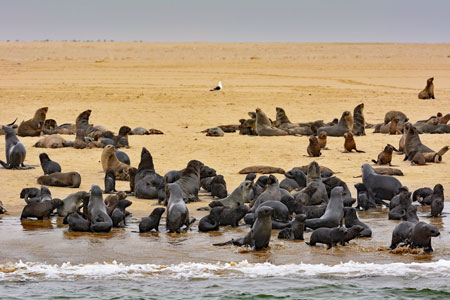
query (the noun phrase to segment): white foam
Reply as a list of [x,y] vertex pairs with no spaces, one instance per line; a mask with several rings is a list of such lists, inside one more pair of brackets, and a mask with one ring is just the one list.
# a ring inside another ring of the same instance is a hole
[[115,262],[73,265],[65,262],[61,265],[54,265],[41,263],[19,262],[0,265],[0,281],[23,280],[71,280],[87,278],[102,279],[139,279],[152,277],[169,279],[236,278],[281,277],[319,277],[328,276],[349,278],[356,277],[367,277],[388,276],[413,278],[428,277],[450,278],[450,260],[440,260],[432,263],[396,263],[382,264],[349,262],[336,265],[312,264],[298,264],[276,265],[267,262],[254,264],[243,261],[236,263],[219,263],[215,264],[201,263],[182,263],[175,265],[133,264],[127,265]]

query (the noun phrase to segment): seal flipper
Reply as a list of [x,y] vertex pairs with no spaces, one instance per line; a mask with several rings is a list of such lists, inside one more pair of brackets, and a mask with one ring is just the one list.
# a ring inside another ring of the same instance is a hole
[[8,169],[12,169],[9,164],[6,163],[0,160],[0,164],[4,167],[2,168]]

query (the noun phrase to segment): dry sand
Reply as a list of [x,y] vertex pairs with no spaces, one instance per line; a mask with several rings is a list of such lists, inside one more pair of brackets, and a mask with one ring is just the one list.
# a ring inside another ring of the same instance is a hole
[[[275,106],[283,107],[292,122],[302,122],[320,119],[327,121],[338,118],[344,110],[351,110],[361,102],[365,102],[365,118],[368,123],[380,123],[388,110],[401,110],[414,122],[438,113],[450,113],[450,45],[378,44],[274,44],[156,43],[13,43],[1,42],[0,47],[0,124],[10,123],[18,116],[18,122],[31,118],[38,107],[49,106],[48,118],[56,119],[58,123],[74,122],[80,112],[91,108],[91,123],[104,126],[116,132],[120,126],[158,128],[166,134],[159,136],[129,136],[131,148],[124,150],[129,154],[133,167],[138,165],[142,145],[152,152],[157,172],[163,175],[170,170],[184,168],[189,160],[198,159],[223,174],[231,192],[244,178],[238,171],[247,166],[264,164],[288,169],[310,163],[313,158],[305,157],[308,137],[252,137],[231,133],[221,138],[207,137],[199,131],[221,124],[237,124],[239,119],[247,117],[247,112],[259,107],[271,118],[275,118]],[[375,158],[387,143],[397,146],[400,136],[373,134],[370,128],[366,137],[356,137],[357,147],[367,153],[343,154],[343,138],[328,138],[328,149],[316,161],[338,172],[338,176],[347,182],[355,197],[354,183],[360,182],[360,165]],[[61,164],[63,171],[78,171],[82,177],[81,190],[88,190],[93,183],[103,186],[104,174],[100,164],[101,149],[40,149],[31,147],[39,138],[20,138],[27,148],[27,164],[39,165],[38,154],[45,151],[54,160]],[[399,155],[394,156],[393,161],[406,175],[399,180],[411,190],[441,183],[448,195],[450,189],[449,164],[450,154],[446,154],[442,163],[423,166],[412,166]],[[18,216],[25,202],[18,197],[23,187],[37,187],[36,178],[42,174],[41,167],[25,171],[0,170],[1,199],[12,216]],[[155,200],[141,200],[131,197],[133,204],[130,208],[136,218],[147,215],[154,207]],[[425,134],[420,136],[423,143],[436,150],[450,143],[450,135],[435,135]],[[436,100],[426,101],[416,98],[430,76],[434,76]],[[77,190],[62,188],[51,188],[53,196],[62,198]],[[198,204],[190,204],[192,215],[202,216],[193,208],[206,205],[210,199],[203,197],[204,201]],[[210,92],[220,79],[225,89],[219,92]],[[389,234],[395,225],[394,221],[385,232],[382,242],[390,239]],[[127,182],[117,182],[118,189],[128,189]],[[4,139],[0,137],[0,153],[4,153]],[[64,136],[73,141],[74,136]]]

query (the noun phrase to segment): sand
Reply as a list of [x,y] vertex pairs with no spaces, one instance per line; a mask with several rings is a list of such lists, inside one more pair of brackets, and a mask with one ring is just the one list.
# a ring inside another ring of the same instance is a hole
[[[314,159],[305,156],[309,137],[252,137],[229,133],[220,138],[206,137],[202,130],[222,124],[238,124],[238,120],[247,117],[247,113],[259,107],[271,118],[275,119],[275,106],[283,107],[292,122],[303,122],[322,119],[328,122],[363,102],[365,106],[365,118],[368,123],[381,123],[388,110],[401,110],[414,122],[438,113],[450,113],[450,45],[390,44],[260,44],[238,43],[223,44],[207,43],[138,43],[0,42],[0,120],[2,124],[30,119],[38,107],[49,106],[47,117],[54,119],[60,124],[68,122],[74,123],[78,114],[87,109],[92,109],[90,121],[96,125],[103,125],[116,133],[121,126],[156,128],[163,131],[165,135],[129,136],[130,148],[125,150],[131,158],[131,166],[138,166],[142,145],[147,147],[153,155],[156,171],[163,176],[167,171],[184,168],[190,159],[199,159],[225,177],[230,193],[245,177],[238,174],[238,170],[251,165],[269,165],[288,169],[310,163]],[[360,165],[374,159],[387,143],[397,146],[400,136],[375,134],[368,128],[366,137],[355,137],[358,148],[366,153],[343,153],[343,137],[328,138],[328,148],[317,161],[337,172],[339,177],[346,181],[355,197],[354,183],[360,182]],[[27,149],[26,163],[39,166],[39,153],[47,152],[51,159],[60,163],[64,172],[77,171],[82,175],[81,189],[51,188],[53,196],[61,198],[79,190],[88,190],[93,183],[103,186],[103,175],[100,160],[102,149],[41,149],[31,147],[39,138],[21,137]],[[447,193],[450,189],[449,164],[450,154],[446,154],[442,163],[423,166],[412,166],[399,155],[394,156],[393,161],[406,175],[398,179],[411,190],[441,183]],[[36,178],[42,174],[41,167],[32,170],[18,171],[0,169],[0,196],[11,216],[19,216],[25,202],[18,196],[23,187],[37,187]],[[136,219],[146,215],[154,208],[155,200],[142,200],[131,197],[133,204],[130,209]],[[423,143],[436,150],[450,143],[449,135],[435,135],[425,134],[420,136]],[[436,100],[419,100],[417,96],[430,76],[434,76]],[[196,207],[205,205],[211,200],[203,195],[201,203],[189,204],[193,215],[198,217],[204,214],[195,211]],[[209,92],[221,80],[225,89],[219,92]],[[128,189],[128,182],[117,182],[118,189]],[[4,153],[4,138],[0,136],[0,153]],[[70,141],[75,136],[63,136]],[[280,180],[285,176],[277,175]]]

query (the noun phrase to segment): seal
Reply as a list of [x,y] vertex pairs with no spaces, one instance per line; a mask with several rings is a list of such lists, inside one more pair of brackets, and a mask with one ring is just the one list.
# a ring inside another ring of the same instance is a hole
[[139,224],[139,232],[143,233],[144,232],[148,232],[154,229],[157,233],[159,231],[159,227],[160,221],[162,215],[165,211],[165,208],[158,207],[157,209],[156,207],[148,217],[142,218],[141,222]]
[[28,204],[36,202],[41,202],[49,200],[52,200],[52,196],[50,190],[44,185],[42,185],[38,195],[37,197],[29,198],[25,198],[25,202]]
[[320,218],[310,219],[305,221],[305,226],[312,229],[316,229],[321,227],[325,227],[330,228],[336,227],[341,223],[344,216],[343,204],[342,195],[344,189],[340,186],[334,188],[331,192],[331,196],[326,208],[325,212]]
[[23,137],[30,136],[34,137],[35,136],[40,136],[46,118],[46,114],[48,111],[48,107],[43,107],[38,109],[35,113],[33,118],[29,120],[25,121],[22,122],[19,126],[18,131],[18,135]]
[[211,182],[211,196],[213,197],[217,197],[221,199],[222,199],[226,198],[228,194],[227,192],[226,183],[223,176],[221,175],[218,175],[214,176]]
[[274,175],[270,175],[267,184],[265,191],[260,194],[254,203],[253,208],[252,206],[252,211],[256,211],[260,205],[267,201],[271,200],[280,201],[281,199],[281,194],[279,185],[278,180]]
[[422,202],[426,199],[427,199],[427,197],[432,195],[433,194],[433,190],[431,188],[425,187],[424,188],[420,188],[414,191],[412,198],[412,201],[418,201],[423,205],[430,205],[431,203],[431,197],[429,197],[429,202],[425,203]]
[[[242,218],[247,215],[249,211],[249,207],[245,205],[238,205],[237,207],[233,208],[225,207],[221,213],[219,222],[221,226],[230,226],[235,227],[239,226],[239,223]],[[220,206],[220,203],[216,203],[218,204],[213,204]]]
[[281,200],[281,202],[285,204],[289,210],[289,213],[304,214],[306,217],[306,219],[320,218],[324,213],[326,209],[327,205],[317,205],[309,206],[303,205],[302,201],[301,200],[297,195],[294,199],[285,200]]
[[418,222],[414,227],[412,231],[410,242],[411,242],[410,246],[412,249],[419,248],[423,248],[425,252],[430,252],[434,251],[431,245],[431,237],[436,237],[440,235],[440,231],[434,226],[423,222]]
[[434,82],[433,84],[434,77],[430,77],[432,78],[427,79],[427,83],[425,88],[418,94],[418,99],[435,99],[434,92]]
[[351,132],[347,132],[345,133],[344,134],[344,139],[345,137],[344,146],[345,152],[352,152],[352,150],[354,150],[359,153],[365,153],[365,151],[357,150],[355,141]]
[[307,147],[307,152],[309,156],[314,157],[319,157],[321,154],[321,148],[319,143],[317,137],[313,136],[310,136],[309,139],[309,144]]
[[[126,199],[121,199],[118,204],[114,210],[111,214],[111,218],[113,222],[113,227],[122,227],[126,226],[126,217],[129,213],[125,209],[130,206],[132,202]],[[123,226],[120,224],[123,223]]]
[[112,228],[113,224],[111,217],[107,214],[107,209],[102,197],[102,192],[101,188],[97,185],[93,184],[90,191],[90,196],[88,206],[88,214],[89,220],[91,224],[90,228],[92,232],[110,232]]
[[108,195],[105,199],[104,202],[106,206],[108,215],[110,215],[111,216],[114,210],[117,206],[121,200],[125,199],[127,197],[126,193],[121,191],[116,194],[112,195]]
[[345,227],[336,227],[334,228],[319,228],[315,230],[314,231],[311,235],[310,239],[310,243],[306,242],[307,245],[314,246],[318,243],[326,244],[329,247],[326,249],[330,249],[343,241],[345,237],[347,230]]
[[408,119],[406,115],[402,112],[398,111],[390,111],[386,113],[384,119],[384,124],[387,124],[395,118],[397,117],[397,118],[403,122],[406,122]]
[[353,120],[354,120],[353,124],[352,133],[357,136],[364,136],[366,135],[365,130],[365,123],[366,125],[365,119],[363,113],[364,107],[364,103],[361,103],[354,108],[353,115]]
[[433,193],[431,196],[431,216],[433,217],[437,217],[442,214],[442,213],[444,206],[444,190],[442,185],[440,184],[436,184],[433,189]]
[[374,160],[372,160],[375,164],[379,166],[382,165],[387,164],[390,166],[391,166],[392,156],[394,150],[397,151],[391,144],[387,144],[382,152],[379,153],[376,161]]
[[171,183],[166,186],[166,190],[168,201],[167,208],[166,229],[170,232],[174,232],[181,233],[181,228],[184,224],[187,227],[182,231],[187,231],[192,223],[189,219],[189,212],[187,207],[183,199],[181,187],[175,183]]
[[256,108],[256,133],[260,136],[284,136],[289,134],[285,131],[275,127],[273,127],[270,121],[265,114],[260,108]]
[[253,166],[247,167],[243,169],[238,172],[240,174],[246,174],[255,173],[268,174],[277,173],[282,174],[286,173],[284,169],[275,167],[258,165],[259,166]]
[[131,165],[129,156],[124,152],[117,149],[114,150],[114,151],[118,160],[123,163],[128,164],[126,165]]
[[[249,202],[249,198],[250,192],[252,188],[252,182],[248,180],[245,180],[236,188],[235,189],[230,195],[223,199],[214,201],[212,201],[216,203],[218,202],[222,204],[223,206],[228,207],[233,209],[239,206]],[[213,207],[210,202],[210,207]]]
[[113,170],[112,169],[108,169],[105,174],[104,182],[105,186],[104,193],[107,194],[114,192],[116,192],[115,185],[115,175]]
[[48,219],[53,211],[53,210],[63,206],[64,202],[62,200],[58,199],[54,199],[50,200],[46,200],[41,202],[34,202],[26,205],[23,210],[21,216],[20,220],[32,217],[36,218],[39,220],[43,220],[44,218]]
[[434,151],[428,147],[422,144],[418,133],[416,127],[415,127],[410,123],[406,123],[405,126],[406,133],[405,140],[404,148],[405,158],[404,160],[408,160],[407,159],[411,161],[418,152],[421,153],[426,153],[430,152],[434,153]]
[[217,137],[223,137],[225,133],[224,132],[220,127],[215,127],[213,128],[208,128],[206,134],[206,136]]
[[92,111],[91,110],[87,110],[83,112],[76,118],[76,126],[77,130],[81,128],[82,129],[83,129],[86,135],[86,136],[91,137],[95,139],[97,139],[102,136],[106,129],[102,128],[98,126],[94,127],[89,123],[89,119]]
[[306,180],[307,181],[305,173],[301,170],[297,168],[294,168],[284,174],[286,178],[281,181],[280,184],[280,188],[286,189],[287,191],[291,192],[292,190],[305,188],[306,184]]
[[83,198],[87,196],[88,194],[89,193],[83,191],[79,191],[79,192],[74,193],[67,196],[67,197],[62,200],[64,204],[64,205],[58,208],[57,212],[60,217],[64,217],[71,213],[75,213],[81,208],[83,200]]
[[79,187],[81,183],[81,177],[79,173],[77,172],[67,172],[65,173],[57,172],[49,175],[45,175],[38,177],[37,182],[39,184],[43,185],[60,187],[79,188]]
[[164,182],[165,184],[172,183],[176,182],[181,176],[183,170],[172,170],[168,172],[164,175]]
[[200,232],[204,232],[215,231],[219,230],[220,218],[220,216],[225,207],[221,206],[218,206],[211,209],[210,214],[200,219],[198,228]]
[[411,222],[405,221],[400,223],[394,228],[392,235],[391,244],[388,249],[392,250],[397,248],[400,243],[409,244],[412,234],[412,232],[416,224]]
[[117,180],[129,180],[128,169],[129,171],[130,166],[119,161],[114,151],[115,147],[112,145],[107,145],[103,150],[101,157],[101,159],[103,170],[105,173],[108,169],[112,169],[114,172]]
[[304,200],[303,204],[308,205],[317,205],[323,202],[328,203],[328,198],[327,191],[325,186],[321,179],[320,168],[317,162],[315,160],[309,164],[308,168],[307,177],[307,186],[299,192],[308,195]]
[[296,215],[295,219],[291,222],[290,227],[291,228],[286,228],[280,231],[278,235],[279,240],[280,239],[297,240],[304,240],[303,234],[304,232],[304,221],[306,220],[306,216],[302,214],[298,214],[300,215]]
[[377,204],[381,204],[385,203],[381,200],[390,200],[396,195],[400,192],[402,185],[399,180],[394,177],[387,175],[380,175],[376,174],[373,168],[368,164],[366,163],[362,165],[362,180],[364,185],[367,190],[367,194],[370,202],[374,202]]
[[33,146],[33,147],[40,148],[58,148],[69,147],[73,146],[73,142],[68,141],[66,140],[61,136],[57,134],[54,134],[47,136],[37,141]]
[[41,193],[41,189],[35,188],[23,188],[20,194],[20,198],[25,200],[26,201],[29,199],[35,198],[39,198],[40,200]]
[[223,243],[212,244],[215,246],[222,246],[231,244],[239,246],[249,246],[257,250],[263,249],[269,246],[272,229],[272,225],[271,218],[273,212],[273,208],[262,206],[257,212],[257,217],[250,230],[245,236],[237,239],[233,239],[230,241]]
[[322,131],[318,133],[317,139],[320,146],[320,149],[322,149],[326,150],[327,138],[327,133],[324,131]]
[[137,127],[133,129],[132,129],[129,134],[130,135],[150,135],[150,134],[149,130],[143,127]]
[[[286,226],[290,226],[288,222],[290,221],[290,215],[289,210],[285,204],[280,201],[268,200],[270,201],[266,201],[259,207],[271,207],[274,211],[272,217],[272,228],[275,229],[282,229],[288,227]],[[248,219],[246,215],[246,222],[248,225],[247,219],[249,220],[253,219],[249,215]],[[253,215],[257,215],[257,212],[256,213]],[[249,223],[252,224],[251,220]],[[259,208],[255,210],[257,211],[259,209]]]
[[[160,204],[164,200],[165,196],[165,187],[163,179],[161,175],[157,174],[155,170],[152,156],[148,150],[144,146],[141,152],[141,158],[136,175],[134,181],[134,190],[136,198],[151,199],[158,199]],[[130,189],[131,187],[131,180],[130,182]]]
[[78,149],[91,148],[91,147],[85,140],[85,133],[84,129],[80,128],[79,127],[76,131],[76,135],[75,140],[73,144],[73,148]]
[[389,133],[390,135],[401,134],[401,132],[399,129],[399,127],[400,117],[396,116],[395,118],[391,120],[388,124],[385,124],[380,127],[380,133],[385,134]]
[[352,198],[352,196],[350,191],[346,183],[342,180],[337,177],[333,176],[334,177],[324,178],[322,181],[324,184],[326,188],[328,197],[332,196],[331,195],[331,192],[333,188],[339,186],[343,187],[343,193],[342,197],[344,206],[347,207],[351,207],[356,201],[356,199]]
[[325,131],[327,134],[327,136],[333,136],[337,137],[342,136],[347,132],[351,132],[353,125],[353,118],[350,112],[351,111],[344,111],[340,119],[338,124],[328,127],[323,127],[319,129],[318,128],[318,133]]
[[291,122],[287,116],[284,109],[280,107],[276,107],[276,119],[275,126],[280,129],[286,131],[290,135],[310,135],[314,134],[313,129],[312,131],[311,126],[305,125],[301,126],[298,124],[291,123]]
[[182,196],[186,203],[191,202],[196,202],[200,201],[198,194],[201,183],[200,182],[200,172],[204,165],[203,163],[197,160],[192,160],[188,162],[187,167],[183,171],[180,178],[175,183],[179,185],[182,191]]
[[406,217],[406,211],[411,204],[412,203],[411,198],[411,194],[406,186],[402,186],[399,194],[395,196],[391,199],[390,205],[389,216],[388,215],[389,220],[398,220],[402,219]]
[[24,165],[24,161],[26,156],[26,151],[25,146],[21,143],[17,137],[13,128],[6,126],[2,126],[2,128],[5,133],[5,145],[6,163],[0,160],[0,164],[6,169],[30,169],[34,167]]
[[45,134],[49,135],[52,134],[57,134],[57,122],[53,119],[46,119],[43,125],[42,129],[42,133]]
[[121,126],[119,130],[119,131],[118,135],[113,137],[112,140],[113,140],[113,144],[115,147],[116,148],[124,147],[129,148],[128,135],[131,130],[131,128],[127,126]]
[[90,230],[90,222],[75,212],[76,213],[72,213],[67,216],[67,222],[69,225],[69,231],[78,232],[89,232]]
[[61,166],[56,162],[51,160],[47,154],[45,153],[41,153],[39,156],[40,161],[42,169],[43,169],[44,175],[53,174],[51,173],[61,172]]
[[359,225],[354,225],[352,226],[347,228],[347,230],[342,241],[341,240],[341,245],[343,246],[351,240],[357,238],[361,236],[361,233],[364,229],[364,227]]
[[[334,172],[329,168],[325,166],[320,166],[320,176],[323,177],[329,177],[331,176],[336,173]],[[301,170],[306,174],[308,173],[309,165],[303,165],[305,166],[297,167]]]
[[367,225],[359,220],[356,211],[356,209],[352,207],[344,207],[344,213],[345,227],[350,228],[356,225],[362,227],[362,229],[359,233],[359,237],[370,237],[372,236],[372,232],[368,225]]
[[135,183],[135,178],[137,173],[137,169],[135,168],[130,168],[128,172],[130,177],[130,191],[128,191],[126,192],[134,195]]

